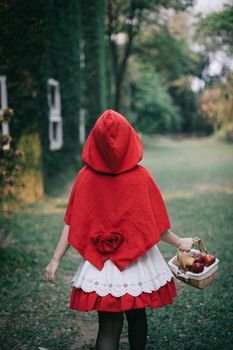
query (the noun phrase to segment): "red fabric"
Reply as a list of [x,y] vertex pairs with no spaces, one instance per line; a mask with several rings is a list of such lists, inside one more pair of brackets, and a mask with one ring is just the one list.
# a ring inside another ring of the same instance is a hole
[[92,168],[100,172],[112,174],[119,174],[132,168],[142,159],[143,153],[143,146],[138,135],[125,118],[120,114],[112,110],[107,110],[99,117],[87,140],[82,153],[82,158],[83,162]]
[[86,164],[78,174],[72,189],[63,222],[70,226],[68,237],[68,242],[87,260],[101,270],[105,261],[109,258],[121,270],[148,251],[153,246],[160,241],[160,234],[171,227],[166,207],[158,187],[148,171],[137,163],[142,158],[142,144],[134,129],[130,125],[125,118],[112,110],[108,110],[98,119],[86,142],[82,155],[82,159]]
[[150,308],[162,307],[168,304],[173,304],[173,298],[177,295],[176,291],[176,287],[175,282],[173,277],[170,282],[169,280],[165,285],[161,287],[156,291],[149,293],[142,292],[139,296],[135,297],[129,294],[126,294],[120,297],[115,297],[110,294],[109,295],[102,297],[95,293],[97,292],[84,292],[82,289],[73,287],[71,291],[70,302],[69,308],[73,310],[82,311],[89,311],[93,310],[102,311],[121,312],[121,311],[133,309],[137,308],[152,307]]

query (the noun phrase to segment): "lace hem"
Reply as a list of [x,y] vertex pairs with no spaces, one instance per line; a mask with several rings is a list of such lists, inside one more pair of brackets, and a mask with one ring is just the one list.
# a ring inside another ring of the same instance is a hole
[[135,297],[130,295],[127,293],[122,296],[117,298],[109,294],[105,297],[101,297],[94,292],[87,293],[78,288],[72,288],[70,300],[70,309],[79,311],[83,311],[87,312],[93,310],[115,312],[120,312],[122,311],[140,308],[149,307],[153,308],[162,307],[168,304],[173,304],[173,298],[176,297],[176,287],[175,282],[173,277],[170,282],[168,282],[157,290],[151,293],[146,293],[142,292],[139,296]]
[[73,287],[80,288],[86,292],[96,292],[100,296],[106,296],[108,293],[116,297],[120,297],[127,293],[133,296],[139,296],[143,292],[150,293],[159,289],[160,287],[165,285],[168,281],[170,282],[173,276],[171,272],[166,271],[162,273],[159,273],[151,279],[147,280],[141,280],[132,282],[122,283],[115,283],[107,281],[101,281],[89,279],[83,276],[77,279],[73,278],[71,283],[73,283]]

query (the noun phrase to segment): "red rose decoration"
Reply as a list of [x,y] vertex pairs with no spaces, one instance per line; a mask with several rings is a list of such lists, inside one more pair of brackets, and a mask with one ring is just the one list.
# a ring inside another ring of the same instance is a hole
[[100,232],[102,233],[97,233],[93,239],[94,245],[95,243],[96,248],[99,252],[103,254],[107,254],[114,253],[118,248],[122,242],[123,240],[122,234],[119,232],[112,232],[108,233]]

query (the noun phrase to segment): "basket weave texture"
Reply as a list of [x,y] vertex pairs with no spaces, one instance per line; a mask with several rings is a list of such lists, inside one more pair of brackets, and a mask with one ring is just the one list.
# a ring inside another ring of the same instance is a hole
[[[190,273],[189,268],[186,264],[188,261],[187,257],[188,253],[177,248],[177,253],[175,257],[172,258],[169,262],[170,267],[174,276],[181,281],[194,287],[200,289],[206,288],[216,280],[219,276],[218,268],[218,264],[219,260],[216,258],[216,262],[208,267],[205,267],[205,271],[199,274]],[[203,253],[203,254],[207,254],[207,250],[203,240],[197,237],[192,241],[199,246],[199,251]],[[178,268],[174,269],[174,264],[171,262],[175,260],[178,264]],[[191,252],[189,258],[192,256]]]

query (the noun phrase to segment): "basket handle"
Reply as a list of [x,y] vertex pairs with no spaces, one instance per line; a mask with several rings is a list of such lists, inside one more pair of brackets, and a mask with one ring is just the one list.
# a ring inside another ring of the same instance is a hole
[[197,237],[193,238],[193,244],[194,246],[197,242],[198,244],[200,252],[202,250],[201,247],[201,245],[203,249],[206,254],[207,254],[207,250],[206,246],[204,242],[201,238]]
[[[185,265],[183,260],[182,253],[183,251],[178,248],[177,251],[177,260],[179,264],[180,268],[180,270],[181,270],[185,272],[186,272],[186,265]],[[204,242],[201,238],[198,237],[194,237],[196,238],[193,238],[193,245],[198,244],[200,252],[202,250],[201,247],[202,245],[202,247],[206,254],[207,254],[207,250]]]

